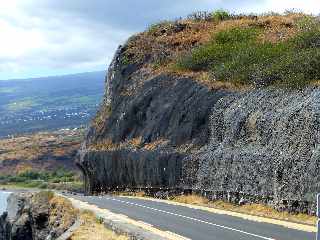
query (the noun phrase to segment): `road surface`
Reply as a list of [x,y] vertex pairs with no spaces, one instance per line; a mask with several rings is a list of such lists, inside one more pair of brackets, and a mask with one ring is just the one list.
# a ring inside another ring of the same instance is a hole
[[251,221],[227,215],[216,214],[201,210],[159,202],[122,197],[108,196],[97,197],[99,196],[85,196],[77,195],[71,197],[95,205],[100,208],[109,210],[112,212],[125,215],[132,219],[150,224],[159,229],[165,231],[169,231],[187,238],[195,240],[274,240],[307,240],[315,239],[315,234],[291,229],[276,225]]

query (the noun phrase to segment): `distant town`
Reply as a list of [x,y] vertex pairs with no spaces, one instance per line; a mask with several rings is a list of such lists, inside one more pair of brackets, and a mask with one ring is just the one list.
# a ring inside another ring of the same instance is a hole
[[64,127],[82,127],[88,124],[90,120],[95,113],[97,108],[98,108],[98,104],[95,105],[81,106],[76,107],[47,110],[35,111],[11,112],[3,116],[0,116],[0,137],[10,137],[15,136],[21,134],[34,132],[43,130],[44,129],[48,130],[52,129],[56,129]]
[[15,81],[0,81],[0,138],[5,138],[17,136],[29,133],[35,133],[40,131],[55,130],[63,128],[81,128],[87,126],[99,107],[103,95],[104,85],[103,87],[105,71],[96,72],[54,77],[39,79],[30,79]]

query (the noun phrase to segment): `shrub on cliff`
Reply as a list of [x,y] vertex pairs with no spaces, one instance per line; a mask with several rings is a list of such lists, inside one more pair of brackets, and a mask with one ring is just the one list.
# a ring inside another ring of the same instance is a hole
[[201,46],[194,48],[187,54],[179,58],[176,65],[177,69],[196,71],[209,71],[213,80],[225,81],[240,84],[246,84],[263,86],[272,84],[283,85],[289,87],[300,87],[309,83],[314,80],[320,80],[320,24],[313,21],[304,23],[304,27],[293,37],[284,41],[273,42],[264,40],[263,36],[265,29],[257,26],[236,27],[218,32],[213,35],[211,41]]
[[212,17],[211,17],[213,21],[222,21],[230,19],[231,17],[230,13],[227,11],[222,9],[218,9],[220,10],[217,10],[212,13]]

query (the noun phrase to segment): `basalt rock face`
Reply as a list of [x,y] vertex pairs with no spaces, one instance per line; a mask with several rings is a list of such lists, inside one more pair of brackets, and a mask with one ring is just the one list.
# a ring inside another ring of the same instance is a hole
[[[2,240],[19,240],[25,239],[27,240],[40,239],[42,238],[37,238],[44,234],[40,232],[33,232],[33,226],[34,225],[32,218],[31,205],[30,200],[32,196],[31,194],[11,194],[8,199],[8,206],[9,212],[4,213],[1,217],[1,224],[0,231],[3,232]],[[36,215],[39,211],[34,212]],[[42,239],[45,239],[45,235],[44,237]],[[45,224],[45,222],[42,223]]]
[[106,81],[106,94],[101,109],[91,127],[81,150],[77,164],[83,172],[85,176],[87,191],[99,191],[117,187],[176,187],[181,181],[182,159],[195,148],[200,148],[208,141],[208,124],[210,112],[216,101],[229,92],[225,91],[212,91],[189,78],[179,78],[171,75],[163,74],[154,75],[142,65],[131,64],[127,65],[122,64],[124,46],[120,47],[109,69]]
[[[8,201],[7,212],[0,216],[0,240],[45,240],[56,239],[60,236],[72,225],[75,220],[75,216],[71,215],[64,217],[63,214],[68,214],[68,212],[64,211],[63,206],[60,206],[60,211],[53,213],[53,207],[59,207],[48,202],[47,196],[33,193],[14,193],[9,196]],[[69,222],[65,220],[68,216],[72,221]]]
[[[100,110],[92,123],[76,163],[85,175],[87,192],[101,191],[118,187],[166,187],[205,190],[214,192],[212,198],[220,198],[232,199],[232,193],[236,196],[233,201],[237,202],[246,197],[248,201],[263,201],[279,208],[284,205],[283,200],[292,201],[292,205],[297,204],[293,211],[312,212],[312,203],[315,194],[320,190],[319,180],[320,142],[320,91],[318,87],[310,87],[303,90],[282,90],[278,88],[267,88],[244,90],[213,90],[190,77],[183,77],[162,73],[155,74],[144,64],[123,64],[125,46],[119,48],[109,69],[106,81],[106,93]],[[293,206],[287,205],[281,209],[288,209]]]
[[265,90],[259,89],[223,98],[215,105],[210,118],[210,142],[197,153],[184,159],[184,184],[189,187],[220,192],[239,193],[269,198],[279,208],[283,200],[290,201],[295,204],[297,209],[290,209],[300,211],[312,213],[312,204],[305,203],[315,201],[315,195],[320,189],[319,167],[320,159],[320,92],[319,88],[309,88],[302,91],[277,90],[273,89]]
[[0,240],[6,240],[10,239],[10,237],[11,225],[9,223],[7,218],[8,214],[6,213],[5,213],[0,216]]
[[100,190],[114,189],[118,187],[124,188],[147,187],[167,187],[175,187],[180,180],[181,174],[183,154],[173,152],[149,151],[143,151],[139,150],[135,151],[124,149],[125,150],[113,151],[89,152],[84,157],[85,167],[87,169],[91,169],[94,173],[94,175],[90,175],[90,171],[88,171],[88,181],[90,181],[90,186],[97,191]]

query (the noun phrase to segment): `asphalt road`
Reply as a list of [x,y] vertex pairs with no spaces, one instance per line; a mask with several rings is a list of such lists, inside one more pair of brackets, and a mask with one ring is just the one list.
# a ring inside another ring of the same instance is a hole
[[94,196],[81,196],[72,196],[73,198],[93,204],[103,209],[107,209],[115,213],[123,214],[135,220],[144,222],[164,231],[169,231],[194,240],[259,240],[263,239],[268,240],[302,240],[315,239],[315,234],[286,228],[276,225],[251,221],[240,218],[224,215],[216,214],[200,210],[193,209],[186,207],[173,205],[151,201],[121,197],[107,196],[100,197]]

